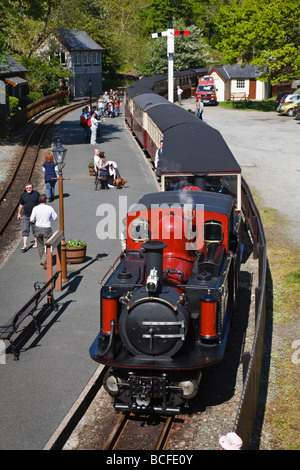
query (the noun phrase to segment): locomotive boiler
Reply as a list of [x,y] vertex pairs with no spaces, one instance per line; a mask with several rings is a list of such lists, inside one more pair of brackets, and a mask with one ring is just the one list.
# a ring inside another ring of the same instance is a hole
[[128,213],[125,232],[126,248],[102,282],[100,293],[100,331],[90,349],[90,355],[96,361],[110,367],[104,379],[104,388],[113,397],[115,410],[141,413],[175,414],[179,412],[182,404],[187,402],[197,394],[203,368],[219,362],[223,357],[236,295],[241,253],[239,235],[239,214],[235,209],[235,200],[231,195],[199,190],[193,187],[186,190],[175,190],[145,195]]

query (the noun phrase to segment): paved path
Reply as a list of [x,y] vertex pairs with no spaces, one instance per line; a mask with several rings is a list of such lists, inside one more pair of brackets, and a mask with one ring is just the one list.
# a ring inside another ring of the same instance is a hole
[[[121,252],[119,240],[99,240],[96,233],[97,224],[103,219],[96,213],[105,204],[112,204],[118,216],[119,199],[122,195],[122,203],[125,208],[136,202],[143,194],[157,190],[156,183],[140,150],[125,126],[123,115],[113,119],[107,119],[103,126],[103,139],[98,148],[106,152],[107,158],[117,161],[122,176],[128,180],[126,189],[118,191],[114,189],[94,191],[94,179],[88,175],[88,164],[93,156],[93,146],[83,143],[82,129],[78,126],[80,109],[68,115],[58,127],[56,135],[68,150],[63,175],[71,180],[64,181],[65,234],[67,239],[81,239],[87,242],[87,262],[79,265],[68,265],[69,283],[63,286],[62,292],[55,292],[55,298],[59,304],[59,312],[51,312],[43,321],[40,335],[33,334],[24,346],[19,361],[15,362],[11,354],[6,356],[6,364],[0,364],[0,449],[42,449],[86,385],[98,365],[89,357],[89,348],[99,330],[99,281]],[[46,280],[46,273],[40,265],[37,250],[31,249],[24,254],[20,252],[21,242],[0,271],[0,290],[1,300],[0,325],[22,306],[33,291],[33,282]],[[58,213],[58,199],[54,199],[53,206]],[[60,228],[57,220],[53,225],[54,231]]]

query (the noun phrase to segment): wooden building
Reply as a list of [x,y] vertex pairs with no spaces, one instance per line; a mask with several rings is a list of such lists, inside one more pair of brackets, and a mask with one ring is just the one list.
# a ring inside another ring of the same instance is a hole
[[217,102],[228,101],[252,100],[261,101],[269,98],[270,88],[269,82],[260,80],[261,72],[258,67],[249,65],[242,66],[240,65],[222,65],[210,67],[208,74],[213,76],[217,93]]

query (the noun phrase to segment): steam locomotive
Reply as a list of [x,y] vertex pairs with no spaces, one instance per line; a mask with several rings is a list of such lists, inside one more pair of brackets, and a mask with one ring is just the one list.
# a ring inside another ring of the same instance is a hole
[[197,394],[203,369],[222,360],[224,353],[237,293],[242,250],[240,235],[241,214],[240,205],[241,170],[219,133],[184,110],[152,92],[140,80],[136,88],[127,90],[125,118],[151,158],[160,138],[164,140],[163,155],[161,166],[161,192],[144,195],[128,212],[125,229],[126,247],[112,268],[101,282],[100,299],[100,331],[90,348],[91,359],[110,367],[104,379],[104,388],[113,397],[115,409],[122,412],[175,414]]

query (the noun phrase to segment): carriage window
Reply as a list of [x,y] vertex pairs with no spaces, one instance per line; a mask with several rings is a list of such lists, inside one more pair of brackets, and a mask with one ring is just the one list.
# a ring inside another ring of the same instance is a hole
[[206,185],[207,189],[206,190],[230,195],[236,199],[237,197],[237,176],[235,175],[223,175],[221,176],[207,176],[206,181]]
[[166,177],[165,182],[165,189],[166,191],[173,190],[179,190],[185,187],[194,185],[194,177],[182,176],[177,176],[175,177]]
[[204,225],[204,242],[216,242],[221,243],[223,240],[223,233],[222,226],[221,222],[215,221],[206,221]]
[[130,223],[129,230],[129,235],[131,239],[138,242],[142,241],[146,241],[149,240],[149,221],[145,219],[135,219]]

